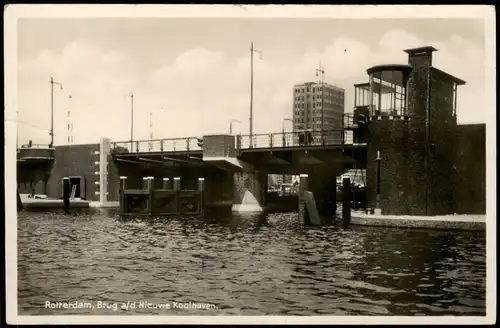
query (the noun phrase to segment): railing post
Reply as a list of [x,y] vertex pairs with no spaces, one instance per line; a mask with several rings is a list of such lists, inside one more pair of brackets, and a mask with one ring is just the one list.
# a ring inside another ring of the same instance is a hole
[[162,138],[160,141],[160,152],[163,152],[163,147],[164,149],[163,142],[164,141]]
[[273,134],[271,134],[269,135],[270,141],[270,148],[273,148]]
[[173,142],[173,149],[175,152],[176,148],[176,141],[178,141],[174,139]]
[[190,148],[190,140],[192,139],[188,138],[186,140],[187,144],[186,149],[187,147],[187,152],[189,152]]
[[139,153],[139,141],[136,141],[136,152]]

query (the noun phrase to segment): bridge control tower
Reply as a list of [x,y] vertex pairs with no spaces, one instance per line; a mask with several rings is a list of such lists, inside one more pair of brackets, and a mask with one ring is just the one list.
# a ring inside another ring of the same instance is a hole
[[431,46],[405,50],[408,55],[408,65],[379,65],[368,69],[369,83],[355,86],[356,94],[363,94],[366,102],[355,109],[368,115],[367,192],[368,207],[377,209],[384,215],[437,215],[452,214],[454,210],[453,191],[457,120],[456,113],[457,86],[466,83],[432,66],[432,53],[437,50]]

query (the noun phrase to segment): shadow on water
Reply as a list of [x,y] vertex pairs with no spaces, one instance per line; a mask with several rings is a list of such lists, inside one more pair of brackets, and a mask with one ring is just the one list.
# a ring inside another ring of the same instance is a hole
[[[192,301],[213,303],[219,308],[216,312],[196,309],[182,310],[137,309],[126,314],[202,315],[485,315],[486,236],[479,232],[454,232],[354,226],[344,229],[338,225],[305,228],[299,224],[297,213],[235,213],[219,211],[197,216],[147,217],[119,217],[117,209],[85,209],[66,214],[62,211],[18,212],[18,302],[20,314],[83,314],[83,310],[45,309],[42,304],[46,301],[78,300],[120,302],[145,300],[155,303]],[[120,312],[101,310],[90,314],[125,314]]]

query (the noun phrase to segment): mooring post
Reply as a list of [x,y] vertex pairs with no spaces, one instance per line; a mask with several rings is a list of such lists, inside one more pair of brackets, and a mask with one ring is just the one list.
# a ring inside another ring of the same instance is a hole
[[344,225],[349,225],[351,220],[351,184],[350,179],[351,178],[347,177],[343,179],[343,183],[342,187],[343,191],[343,197],[342,216],[342,221]]
[[175,200],[174,204],[175,204],[174,212],[178,214],[179,212],[180,194],[180,177],[174,177],[173,184],[173,188],[175,192]]
[[119,211],[120,209],[120,215],[124,215],[127,209],[126,202],[125,192],[127,176],[120,176],[120,187],[119,194],[120,199],[119,207],[120,205]]
[[305,224],[306,222],[307,208],[306,209],[305,193],[308,189],[308,175],[306,174],[300,174],[299,179],[299,221],[301,224]]
[[153,207],[154,191],[153,187],[154,183],[154,177],[152,176],[148,177],[147,176],[146,187],[149,192],[148,197],[148,205],[147,210],[148,208],[148,214],[151,215],[153,211]]
[[163,180],[162,189],[165,190],[170,189],[170,179],[168,178],[163,178]]
[[204,200],[203,194],[204,192],[204,180],[206,180],[202,177],[200,177],[199,179],[198,177],[198,182],[199,200],[199,207],[198,212],[202,212],[204,208],[203,200]]
[[64,177],[63,180],[63,207],[65,212],[68,213],[69,213],[70,207],[70,182],[69,177]]

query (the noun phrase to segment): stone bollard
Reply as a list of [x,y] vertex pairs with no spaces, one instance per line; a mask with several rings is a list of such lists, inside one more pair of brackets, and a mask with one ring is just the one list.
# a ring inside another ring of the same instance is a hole
[[147,207],[148,213],[150,216],[153,212],[153,208],[154,190],[154,177],[152,176],[148,177],[147,176],[146,187],[148,191],[149,191]]
[[125,202],[126,202],[125,192],[126,186],[127,177],[125,176],[120,176],[120,184],[119,195],[120,199],[119,200],[119,206],[120,213],[121,215],[125,214],[127,207]]
[[69,213],[70,205],[70,182],[69,177],[64,177],[63,180],[63,207],[65,212],[68,213]]
[[198,212],[202,212],[204,208],[204,199],[203,195],[204,191],[204,180],[206,180],[202,177],[198,178],[198,183],[199,199],[199,203]]
[[174,177],[173,185],[173,189],[176,191],[180,191],[180,177]]
[[146,190],[152,190],[154,182],[154,177],[151,176],[149,177],[144,178],[146,179]]
[[302,225],[306,225],[307,207],[306,209],[305,193],[308,189],[308,175],[306,174],[302,174],[298,177],[300,178],[299,191],[299,221]]
[[175,203],[174,213],[179,213],[180,195],[180,177],[174,177],[173,180],[173,190],[176,192],[174,198],[175,196],[175,200],[174,205]]
[[163,182],[162,189],[166,190],[169,189],[170,189],[170,179],[168,178],[163,178]]
[[351,187],[350,178],[344,178],[342,187],[343,191],[343,195],[342,216],[342,221],[344,226],[346,226],[350,224],[351,218]]

